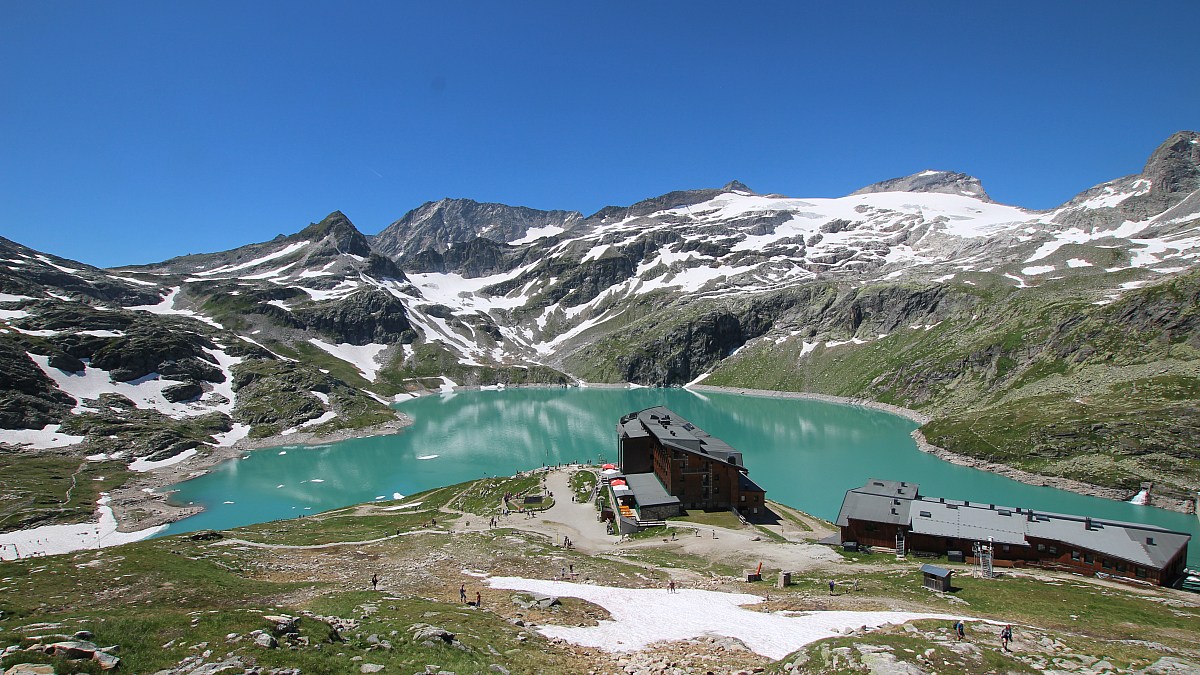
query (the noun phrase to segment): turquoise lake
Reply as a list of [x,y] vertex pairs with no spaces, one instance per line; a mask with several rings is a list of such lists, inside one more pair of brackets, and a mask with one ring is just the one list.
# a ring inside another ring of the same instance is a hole
[[[951,464],[919,451],[909,434],[918,425],[904,418],[867,408],[816,401],[691,392],[681,389],[538,388],[458,392],[417,398],[399,405],[415,424],[395,435],[349,440],[321,446],[289,446],[249,452],[247,457],[222,464],[205,475],[176,486],[173,502],[203,504],[206,511],[171,525],[164,534],[233,527],[298,516],[488,476],[506,475],[547,464],[617,459],[616,423],[622,414],[662,404],[742,452],[751,477],[766,489],[768,498],[830,520],[837,516],[845,491],[875,477],[920,483],[921,494],[1153,524],[1198,536],[1200,521],[1195,516],[1027,485],[991,473]],[[1200,544],[1189,550],[1189,566],[1200,566]]]

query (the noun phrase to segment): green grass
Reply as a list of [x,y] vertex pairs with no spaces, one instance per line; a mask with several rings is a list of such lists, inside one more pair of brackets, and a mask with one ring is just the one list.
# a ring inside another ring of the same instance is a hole
[[[439,527],[449,527],[459,518],[458,514],[443,513],[436,510],[424,509],[417,511],[407,509],[385,514],[355,515],[351,513],[327,514],[277,521],[250,526],[239,531],[241,538],[260,543],[291,545],[315,545],[339,542],[367,541],[394,535],[399,531],[408,531],[426,527],[432,519],[436,519]],[[312,526],[311,520],[321,520],[319,526]]]
[[[505,494],[509,493],[514,496],[506,503],[508,508],[515,511],[522,506],[519,495],[532,494],[542,494],[541,486],[544,473],[535,472],[514,478],[510,477],[487,478],[470,482],[449,505],[467,512],[482,516],[497,515],[501,513]],[[544,505],[534,507],[534,511],[547,508],[553,501],[546,497]]]
[[775,513],[797,528],[805,531],[812,532],[812,527],[805,521],[795,515],[790,507],[786,507],[773,502],[768,502],[768,506]]
[[[730,564],[650,545],[673,532],[671,526],[646,532],[640,545],[597,558],[552,546],[549,541],[508,528],[469,534],[430,533],[391,539],[370,546],[352,545],[304,552],[243,546],[227,541],[195,541],[185,534],[109,549],[5,563],[0,570],[0,647],[18,642],[27,632],[20,627],[37,622],[62,622],[59,632],[94,631],[98,645],[120,644],[121,672],[156,672],[204,649],[192,647],[206,641],[216,660],[229,651],[252,657],[258,667],[299,667],[306,672],[353,672],[361,662],[382,664],[390,672],[419,672],[427,662],[460,672],[487,672],[493,662],[515,672],[581,672],[573,654],[506,620],[510,594],[483,589],[488,611],[467,610],[451,598],[462,569],[485,569],[496,575],[550,576],[570,563],[581,577],[621,586],[664,586],[672,570],[686,569],[735,588],[763,594],[786,607],[815,609],[826,605],[828,579],[836,579],[839,602],[852,600],[857,609],[911,608],[995,619],[1052,633],[1085,653],[1102,655],[1121,668],[1146,664],[1157,652],[1145,639],[1186,651],[1200,632],[1200,608],[1182,603],[1160,603],[1134,592],[1065,577],[1053,582],[1008,574],[994,580],[974,579],[966,566],[953,565],[955,591],[945,596],[922,589],[918,560],[896,561],[892,555],[844,554],[844,565],[794,574],[789,588],[774,588],[777,569],[763,568],[763,582],[736,582],[744,571]],[[422,527],[433,510],[382,512],[373,504],[230,531],[226,536],[270,543],[299,545],[366,540]],[[301,619],[301,629],[311,646],[270,650],[247,646],[248,632],[268,628],[261,615],[305,610],[362,621],[342,642],[330,642],[329,626],[312,618]],[[967,661],[936,645],[927,645],[940,672],[1025,672],[1002,653]],[[427,509],[505,485],[497,479],[484,479],[407,497],[402,503],[422,502]],[[429,623],[453,632],[464,648],[415,644],[409,626]],[[830,649],[856,640],[847,636],[810,646],[811,672],[852,672],[833,665]],[[916,638],[898,629],[887,629],[857,640],[915,650]],[[375,592],[347,588],[364,582],[360,577],[381,564],[388,591]],[[592,610],[566,601],[560,615],[569,626]],[[373,634],[392,643],[391,651],[373,649],[366,639]],[[59,663],[58,672],[80,671],[75,665]],[[1018,640],[1029,639],[1029,628],[1020,628]],[[0,663],[7,668],[23,654]],[[439,522],[454,515],[441,511]]]
[[582,469],[572,474],[569,481],[570,486],[577,500],[582,501],[586,500],[591,494],[597,482],[597,476],[593,471]]
[[0,532],[21,529],[49,524],[82,522],[93,516],[100,493],[108,491],[126,480],[130,474],[122,462],[89,462],[77,457],[53,455],[36,455],[0,451]]
[[743,527],[742,523],[738,517],[729,510],[718,510],[708,511],[697,509],[688,509],[683,516],[671,517],[668,521],[680,521],[694,523],[699,525],[735,529],[739,529]]

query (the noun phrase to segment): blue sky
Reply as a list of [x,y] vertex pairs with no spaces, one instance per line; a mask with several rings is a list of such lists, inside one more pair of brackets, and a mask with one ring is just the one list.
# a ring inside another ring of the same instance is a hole
[[340,208],[366,233],[374,233],[423,202],[450,196],[589,213],[677,189],[714,187],[736,178],[758,191],[806,197],[837,197],[869,183],[934,167],[976,174],[996,201],[1047,209],[1096,183],[1139,171],[1150,152],[1175,130],[1200,128],[1200,53],[1186,28],[1197,19],[1195,2],[870,3],[586,2],[288,2],[3,3],[5,37],[0,46],[0,235],[41,250],[100,266],[153,262],[177,255],[222,250],[292,232]]

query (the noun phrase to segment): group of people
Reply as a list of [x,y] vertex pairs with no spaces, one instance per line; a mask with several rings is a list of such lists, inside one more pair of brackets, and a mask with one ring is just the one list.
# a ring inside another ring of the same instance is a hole
[[481,591],[476,591],[475,603],[469,603],[467,591],[464,584],[462,584],[459,589],[460,601],[464,604],[473,604],[476,608],[481,607]]
[[[1004,651],[1009,651],[1009,646],[1012,641],[1013,634],[1011,624],[1006,624],[1001,630],[999,635],[1001,646]],[[953,624],[952,628],[957,640],[965,640],[965,625],[962,620],[958,620]]]

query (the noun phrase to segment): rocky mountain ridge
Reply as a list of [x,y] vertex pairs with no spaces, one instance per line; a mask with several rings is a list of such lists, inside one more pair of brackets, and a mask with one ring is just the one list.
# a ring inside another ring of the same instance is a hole
[[[994,203],[973,176],[935,170],[874,184],[841,198],[802,199],[758,194],[736,181],[717,189],[676,191],[623,207],[607,207],[592,215],[445,199],[420,206],[374,237],[363,236],[340,211],[287,236],[226,251],[104,271],[0,241],[0,346],[8,384],[0,398],[0,438],[13,445],[48,447],[55,431],[99,449],[121,419],[162,415],[176,436],[139,444],[132,456],[161,458],[246,436],[361,425],[384,419],[393,397],[446,384],[568,383],[576,379],[670,386],[695,382],[868,397],[918,409],[932,417],[939,441],[958,451],[982,453],[1099,483],[1130,485],[1162,475],[1182,495],[1200,480],[1200,469],[1183,438],[1194,414],[1200,339],[1195,322],[1195,262],[1200,253],[1200,134],[1180,131],[1155,150],[1142,173],[1098,185],[1052,210],[1035,211]],[[1095,401],[1093,409],[1031,424],[1003,450],[976,447],[954,422],[968,411],[999,426],[1012,410],[1057,410],[1074,399]],[[1069,463],[1080,453],[1113,452],[1119,471]],[[1118,423],[1131,413],[1156,425],[1149,432]],[[1120,394],[1130,382],[1138,386],[1140,408]]]

